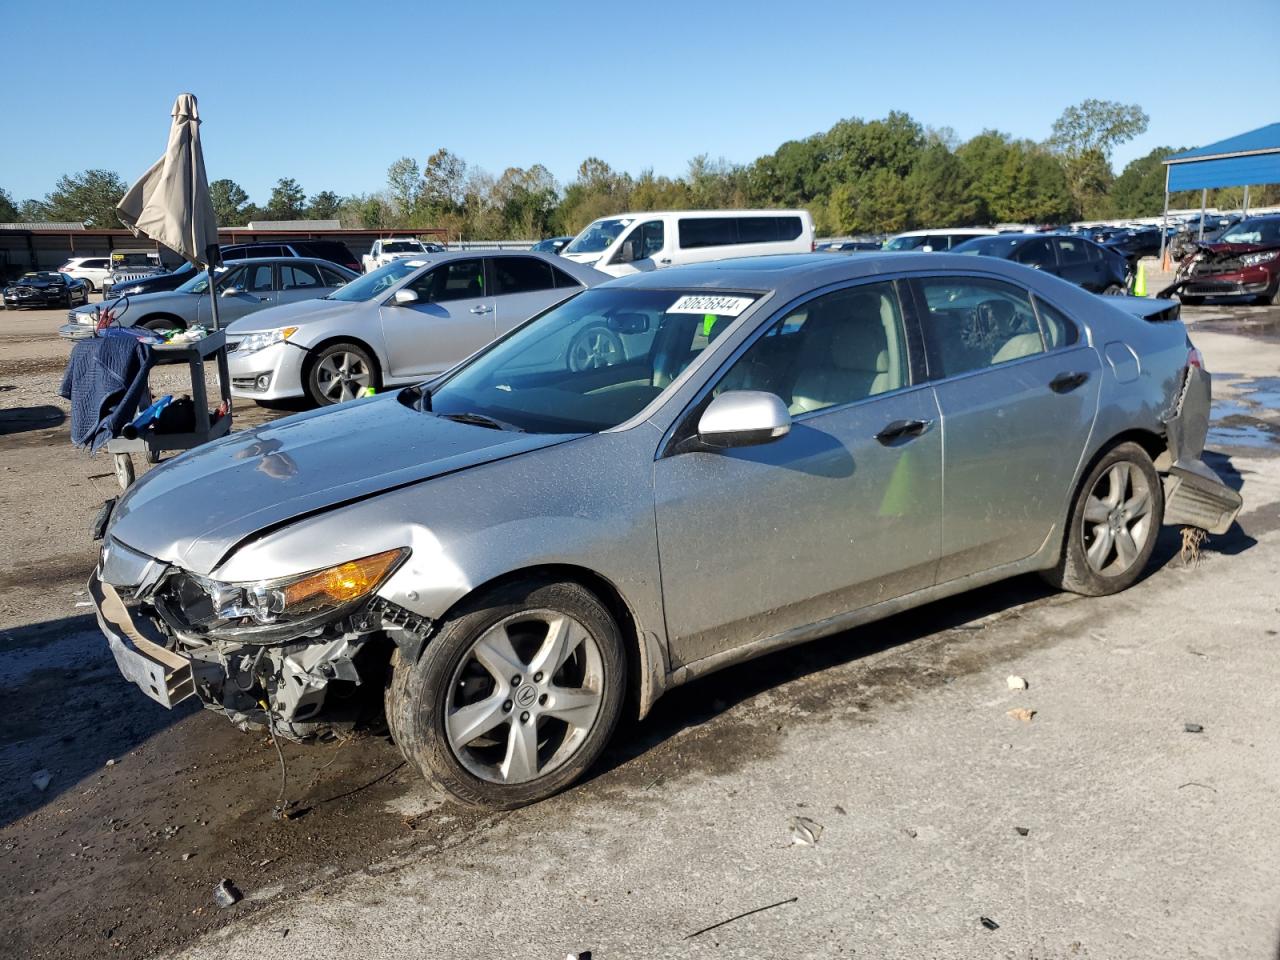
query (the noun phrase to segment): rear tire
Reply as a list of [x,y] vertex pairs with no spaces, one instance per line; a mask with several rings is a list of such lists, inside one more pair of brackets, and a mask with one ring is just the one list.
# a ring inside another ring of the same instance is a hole
[[[455,615],[444,621],[415,664],[396,651],[386,692],[387,723],[392,736],[406,760],[465,804],[509,810],[549,797],[574,783],[595,763],[611,737],[621,714],[627,682],[627,660],[620,628],[603,604],[580,584],[528,578],[500,586],[465,602]],[[551,653],[550,637],[556,623],[565,625],[561,647]],[[531,744],[524,766],[517,764],[520,744]],[[462,724],[457,718],[468,709],[477,718]],[[543,657],[549,657],[546,674],[536,671]]]
[[1160,477],[1148,453],[1136,443],[1124,442],[1106,452],[1090,469],[1077,493],[1068,520],[1066,538],[1058,565],[1042,574],[1052,586],[1083,595],[1099,596],[1117,593],[1131,586],[1142,575],[1152,554],[1163,519],[1164,501]]

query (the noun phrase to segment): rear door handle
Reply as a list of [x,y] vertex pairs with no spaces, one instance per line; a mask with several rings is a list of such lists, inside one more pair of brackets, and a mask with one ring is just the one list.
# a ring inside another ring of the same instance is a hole
[[664,265],[670,265],[673,261],[669,258],[663,258],[658,261]]
[[921,435],[928,429],[932,421],[913,419],[908,420],[895,420],[875,435],[875,439],[883,445],[889,446],[901,440],[911,439]]
[[482,315],[491,312],[493,308],[490,306],[481,305],[471,308],[470,312],[473,314]]
[[1049,384],[1050,389],[1057,393],[1063,394],[1073,391],[1085,383],[1089,378],[1089,374],[1085,372],[1065,372],[1057,375]]

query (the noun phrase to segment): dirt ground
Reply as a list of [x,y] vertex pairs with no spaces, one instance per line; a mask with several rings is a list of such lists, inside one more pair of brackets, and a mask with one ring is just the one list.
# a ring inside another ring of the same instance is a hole
[[[458,809],[403,766],[393,745],[378,735],[308,748],[285,744],[288,797],[301,815],[272,820],[282,775],[273,746],[197,709],[163,710],[121,679],[88,612],[84,584],[95,558],[88,525],[103,500],[117,492],[109,460],[70,447],[66,402],[56,395],[68,347],[55,336],[63,311],[0,312],[0,526],[10,559],[0,577],[0,957],[197,956],[562,956],[570,949],[594,949],[594,957],[729,956],[1275,956],[1280,922],[1280,826],[1275,817],[1280,772],[1274,686],[1280,651],[1280,308],[1205,307],[1183,311],[1216,379],[1211,463],[1247,498],[1239,526],[1208,544],[1198,567],[1179,562],[1176,531],[1165,533],[1150,577],[1124,596],[1095,601],[1053,594],[1033,578],[1021,578],[734,669],[674,692],[646,721],[623,731],[593,776],[570,793],[516,814],[488,815]],[[789,847],[788,818],[802,814],[827,825],[815,847]],[[246,898],[228,911],[214,906],[213,887],[229,877]],[[774,901],[787,903],[702,936],[697,929]],[[1011,695],[1004,677],[1014,671],[1033,679],[1030,692]],[[235,411],[240,426],[281,415],[251,407]],[[1005,716],[1013,705],[1040,711],[1025,725]]]

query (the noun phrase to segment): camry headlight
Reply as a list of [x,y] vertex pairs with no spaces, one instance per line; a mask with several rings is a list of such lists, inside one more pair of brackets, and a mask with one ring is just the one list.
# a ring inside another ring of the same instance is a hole
[[1245,267],[1256,266],[1274,260],[1280,255],[1280,250],[1275,251],[1262,252],[1241,256],[1241,262]]
[[244,583],[229,583],[189,574],[181,574],[174,585],[159,598],[162,615],[176,616],[183,628],[212,637],[231,638],[248,642],[270,642],[299,637],[351,611],[356,605],[375,591],[399,565],[409,551],[395,549],[308,573],[290,577]]
[[249,334],[240,340],[237,347],[237,352],[242,354],[259,351],[275,344],[286,340],[300,328],[292,326]]

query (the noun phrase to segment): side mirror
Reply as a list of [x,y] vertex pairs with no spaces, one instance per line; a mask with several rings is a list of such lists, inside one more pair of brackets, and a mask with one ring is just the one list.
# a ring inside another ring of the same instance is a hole
[[791,429],[791,417],[783,401],[775,394],[759,391],[729,391],[716,397],[703,412],[698,424],[698,439],[708,447],[723,449],[750,446],[766,443],[786,435]]
[[934,252],[934,247],[929,244],[925,244],[920,248],[922,252]]
[[228,286],[222,290],[221,295],[224,298],[241,295],[245,293],[244,289],[238,286]]
[[392,299],[392,303],[399,306],[407,306],[419,302],[420,298],[417,292],[408,288],[403,288],[396,291]]
[[631,262],[637,259],[636,252],[636,241],[629,239],[622,244],[619,252],[612,262],[619,263]]

